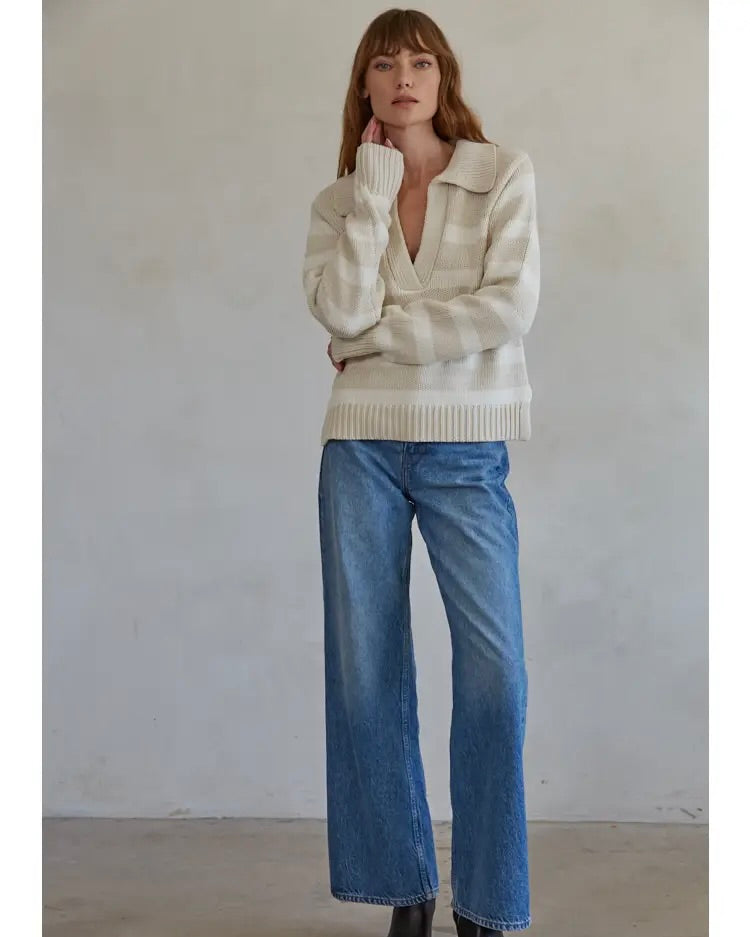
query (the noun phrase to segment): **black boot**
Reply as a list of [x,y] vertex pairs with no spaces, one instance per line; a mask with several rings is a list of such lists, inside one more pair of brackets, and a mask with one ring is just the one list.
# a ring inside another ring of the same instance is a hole
[[432,922],[436,902],[434,898],[418,904],[393,908],[392,921],[387,937],[432,937]]
[[503,932],[485,927],[475,923],[458,914],[454,908],[453,915],[458,937],[504,937]]

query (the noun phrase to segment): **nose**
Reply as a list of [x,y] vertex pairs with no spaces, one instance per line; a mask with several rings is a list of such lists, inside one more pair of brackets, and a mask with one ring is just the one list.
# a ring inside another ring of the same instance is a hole
[[413,82],[409,76],[409,65],[402,65],[400,69],[400,77],[397,78],[397,87],[400,89],[413,86]]

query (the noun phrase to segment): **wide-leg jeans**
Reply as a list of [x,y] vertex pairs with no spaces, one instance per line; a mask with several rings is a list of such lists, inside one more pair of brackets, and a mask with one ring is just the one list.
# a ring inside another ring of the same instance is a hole
[[509,458],[506,441],[441,442],[329,439],[322,449],[319,477],[319,522],[324,608],[325,699],[328,851],[331,893],[336,899],[399,906],[419,903],[439,894],[439,876],[419,741],[415,659],[411,628],[409,591],[413,517],[415,513],[445,608],[452,648],[452,710],[449,747],[452,818],[451,905],[460,915],[491,929],[521,930],[531,923],[523,763],[528,681],[524,653],[518,563],[518,530],[514,502],[506,486]]

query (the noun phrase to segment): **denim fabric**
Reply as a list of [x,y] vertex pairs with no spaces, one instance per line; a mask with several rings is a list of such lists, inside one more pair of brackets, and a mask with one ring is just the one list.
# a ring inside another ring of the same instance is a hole
[[415,660],[411,629],[409,591],[413,517],[415,513],[446,610],[452,647],[452,716],[450,730],[450,790],[452,810],[451,905],[462,916],[491,929],[520,930],[531,925],[523,764],[528,679],[525,662],[518,567],[518,533],[515,506],[506,485],[510,461],[506,441],[442,442],[330,439],[322,449],[319,478],[319,522],[324,608],[327,827],[331,894],[337,899],[397,906],[415,904],[439,894],[439,876],[419,742]]

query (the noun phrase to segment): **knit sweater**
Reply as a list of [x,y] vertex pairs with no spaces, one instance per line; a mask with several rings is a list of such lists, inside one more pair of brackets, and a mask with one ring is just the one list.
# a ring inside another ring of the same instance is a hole
[[336,374],[320,434],[321,445],[331,438],[419,441],[481,441],[530,438],[530,390],[522,341],[536,316],[540,287],[540,256],[537,226],[534,169],[527,152],[502,145],[458,139],[448,166],[430,181],[420,248],[412,263],[400,222],[396,198],[403,179],[403,153],[372,141],[358,145],[355,170],[322,189],[312,201],[302,277],[308,309],[331,336],[331,354],[337,362],[345,360],[345,368]]

